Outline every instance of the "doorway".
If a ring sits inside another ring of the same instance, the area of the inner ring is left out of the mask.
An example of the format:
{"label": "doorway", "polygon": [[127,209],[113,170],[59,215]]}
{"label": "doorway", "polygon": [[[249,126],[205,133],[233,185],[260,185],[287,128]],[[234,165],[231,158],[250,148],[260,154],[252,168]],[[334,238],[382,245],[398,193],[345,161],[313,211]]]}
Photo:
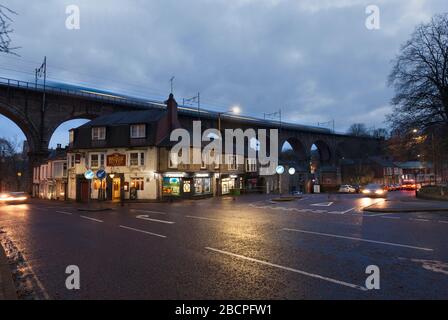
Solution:
{"label": "doorway", "polygon": [[113,202],[114,201],[119,201],[121,197],[120,198],[121,192],[121,178],[119,177],[113,179],[112,197]]}

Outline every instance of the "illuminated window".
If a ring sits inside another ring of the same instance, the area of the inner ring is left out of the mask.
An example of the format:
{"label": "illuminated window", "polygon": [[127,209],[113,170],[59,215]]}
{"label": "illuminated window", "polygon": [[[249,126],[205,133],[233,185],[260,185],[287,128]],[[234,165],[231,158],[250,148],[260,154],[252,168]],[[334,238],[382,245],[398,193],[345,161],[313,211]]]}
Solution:
{"label": "illuminated window", "polygon": [[144,190],[144,178],[131,178],[131,188],[135,188],[136,190],[140,190],[140,191]]}

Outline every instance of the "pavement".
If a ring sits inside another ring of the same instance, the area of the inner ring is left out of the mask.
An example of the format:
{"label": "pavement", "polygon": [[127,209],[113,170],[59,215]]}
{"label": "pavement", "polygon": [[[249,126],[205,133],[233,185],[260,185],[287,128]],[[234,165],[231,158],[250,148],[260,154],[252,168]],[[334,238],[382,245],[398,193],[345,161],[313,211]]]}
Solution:
{"label": "pavement", "polygon": [[[26,204],[0,207],[0,226],[6,233],[10,246],[19,252],[25,263],[21,268],[27,270],[29,291],[46,299],[321,299],[448,299],[448,217],[445,213],[364,212],[363,208],[384,202],[384,199],[371,199],[358,195],[322,195],[306,195],[295,201],[277,203],[268,195],[247,195],[233,198],[216,198],[169,203],[129,204],[103,212],[79,212],[77,204],[38,200]],[[68,266],[78,266],[80,273],[80,290],[69,290],[66,286]],[[381,285],[379,290],[368,290],[366,282],[368,276],[367,269],[376,265],[380,272]],[[404,192],[392,192],[389,200],[406,202],[413,199],[411,194]]]}
{"label": "pavement", "polygon": [[3,248],[0,244],[0,300],[17,300],[17,295],[16,290],[12,279],[11,270]]}

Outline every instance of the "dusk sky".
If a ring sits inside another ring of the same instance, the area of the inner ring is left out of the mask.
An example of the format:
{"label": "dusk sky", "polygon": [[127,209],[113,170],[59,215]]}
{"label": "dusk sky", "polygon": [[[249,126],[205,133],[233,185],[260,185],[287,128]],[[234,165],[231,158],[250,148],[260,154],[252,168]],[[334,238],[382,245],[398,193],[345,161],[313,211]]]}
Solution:
{"label": "dusk sky", "polygon": [[[334,119],[337,131],[344,132],[352,123],[361,122],[370,127],[385,127],[384,118],[391,110],[390,102],[393,92],[387,85],[387,77],[391,68],[391,61],[397,54],[401,44],[408,39],[417,24],[428,21],[434,14],[448,11],[447,0],[389,0],[385,1],[335,0],[284,1],[280,0],[201,0],[127,1],[117,0],[75,1],[47,0],[43,1],[3,0],[2,4],[17,12],[14,21],[13,45],[21,47],[17,51],[20,57],[0,54],[0,76],[33,80],[33,70],[41,64],[44,56],[48,58],[48,75],[50,80],[89,86],[126,94],[155,98],[162,100],[168,96],[170,89],[169,79],[175,75],[174,94],[179,102],[200,92],[205,109],[225,110],[236,103],[241,107],[243,114],[260,117],[265,113],[281,109],[284,121],[313,125]],[[368,30],[365,25],[366,7],[372,3],[380,8],[380,30]],[[80,30],[68,30],[65,25],[67,4],[80,7]],[[0,115],[0,136],[23,139],[23,134],[12,122]],[[67,129],[80,125],[79,121],[67,124],[55,134],[52,144],[68,142]]]}

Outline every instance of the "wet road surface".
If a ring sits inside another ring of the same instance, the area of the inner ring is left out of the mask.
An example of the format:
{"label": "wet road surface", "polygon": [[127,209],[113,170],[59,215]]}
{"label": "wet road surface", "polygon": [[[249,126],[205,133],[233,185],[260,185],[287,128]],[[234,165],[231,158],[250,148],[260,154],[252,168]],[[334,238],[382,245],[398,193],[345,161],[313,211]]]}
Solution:
{"label": "wet road surface", "polygon": [[[362,213],[362,208],[383,200],[364,198],[360,195],[307,195],[298,201],[280,203],[272,202],[268,195],[254,195],[235,198],[219,198],[173,203],[133,204],[103,212],[80,212],[75,204],[35,200],[28,204],[0,207],[0,227],[5,232],[4,237],[23,255],[28,270],[34,277],[33,285],[42,298],[59,299],[444,299],[448,298],[448,213]],[[81,276],[81,289],[73,291],[65,289],[66,269],[70,265],[79,266]],[[366,290],[366,269],[371,264],[380,268],[380,290]],[[390,197],[406,200],[410,193],[393,192]]]}

